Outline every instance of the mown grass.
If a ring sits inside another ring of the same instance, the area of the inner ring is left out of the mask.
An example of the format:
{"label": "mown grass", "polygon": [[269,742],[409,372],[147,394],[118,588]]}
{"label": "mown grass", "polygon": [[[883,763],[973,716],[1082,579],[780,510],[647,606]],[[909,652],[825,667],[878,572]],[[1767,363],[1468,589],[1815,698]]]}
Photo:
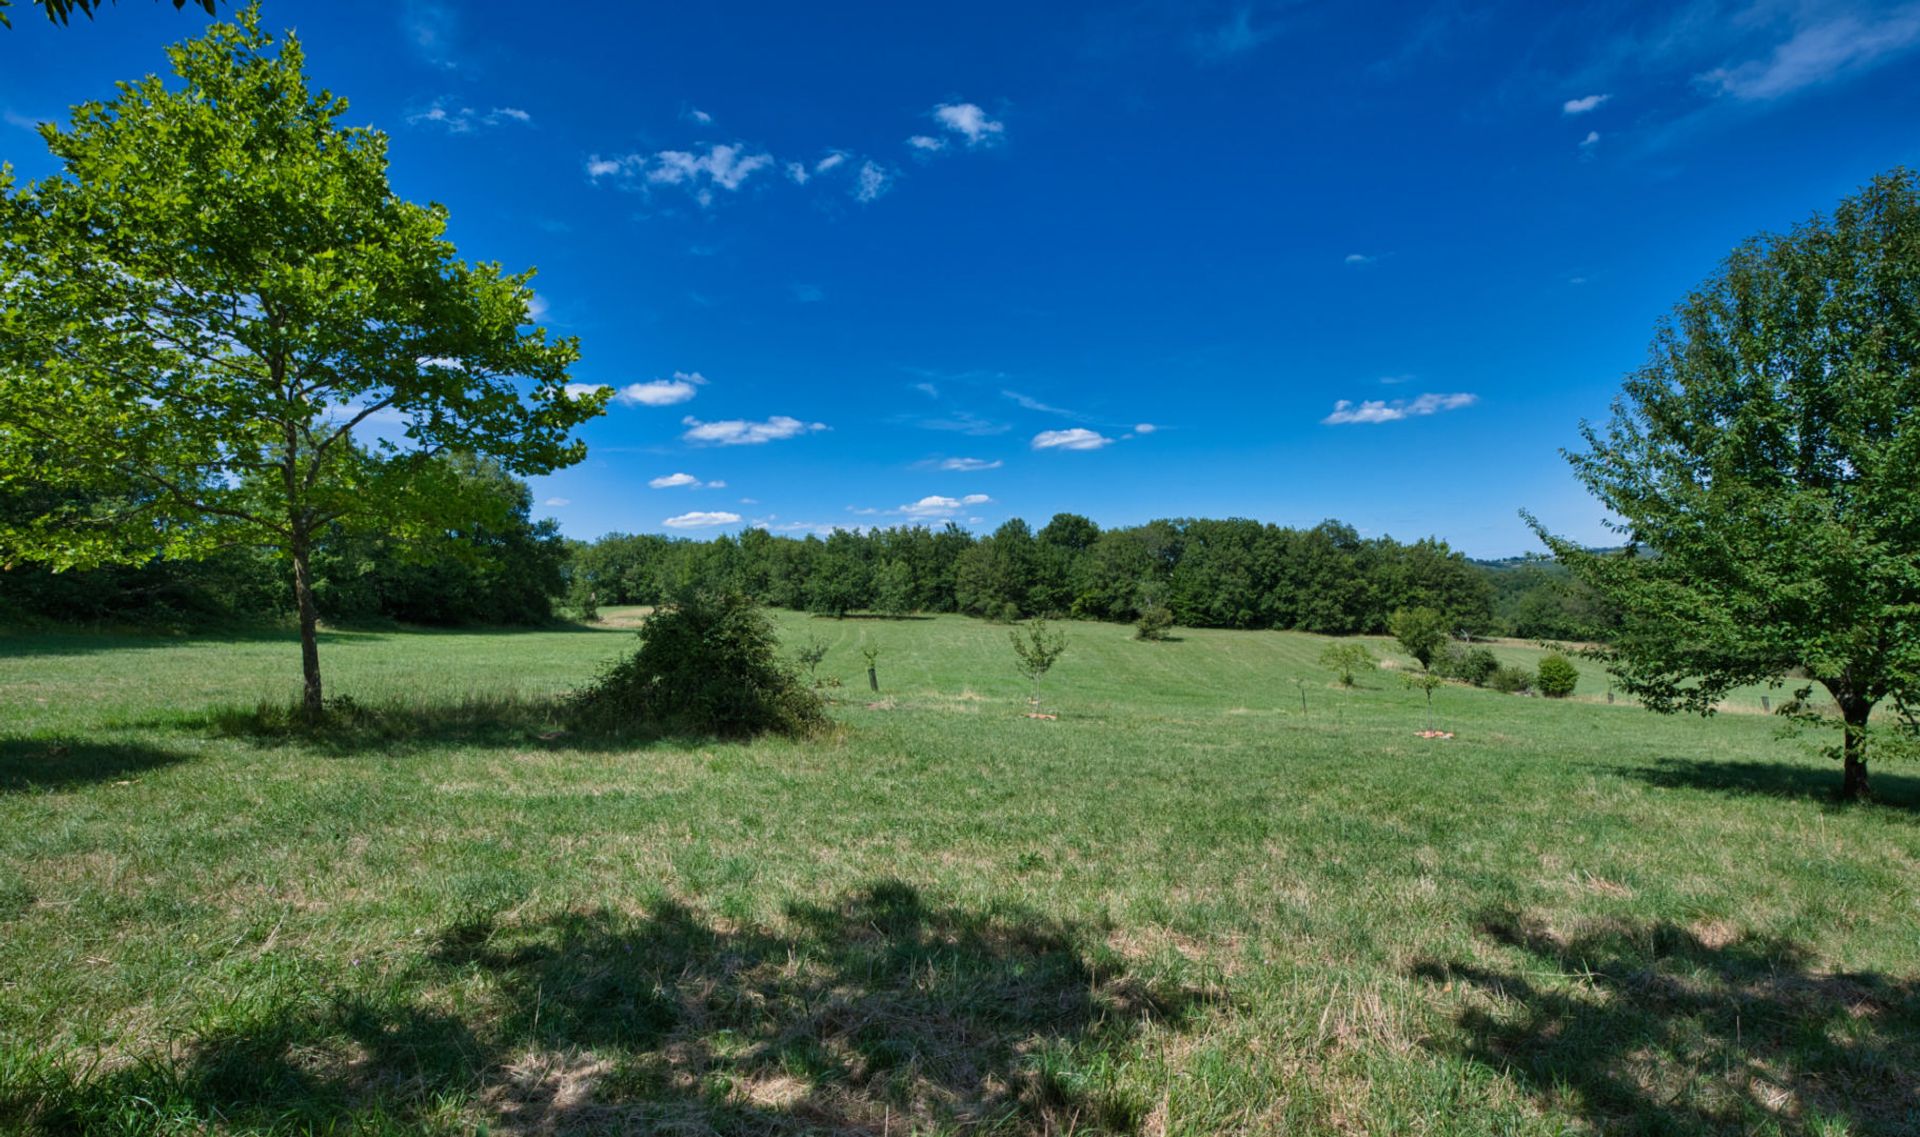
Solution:
{"label": "mown grass", "polygon": [[[782,614],[786,638],[826,637],[841,731],[821,742],[607,744],[563,732],[552,702],[630,644],[630,631],[333,634],[322,648],[332,691],[360,706],[359,727],[306,735],[275,717],[297,686],[297,654],[285,638],[5,637],[0,660],[0,1132],[1380,1133],[1920,1133],[1920,770],[1878,769],[1879,804],[1841,809],[1828,799],[1838,772],[1757,714],[1671,720],[1605,701],[1595,674],[1565,703],[1443,687],[1435,707],[1452,741],[1424,741],[1425,699],[1387,671],[1335,689],[1312,636],[1181,630],[1178,643],[1134,643],[1126,628],[1080,625],[1040,697],[1057,720],[1031,720],[1003,628],[957,619],[827,621]],[[867,690],[861,643],[878,647],[879,694]]]}

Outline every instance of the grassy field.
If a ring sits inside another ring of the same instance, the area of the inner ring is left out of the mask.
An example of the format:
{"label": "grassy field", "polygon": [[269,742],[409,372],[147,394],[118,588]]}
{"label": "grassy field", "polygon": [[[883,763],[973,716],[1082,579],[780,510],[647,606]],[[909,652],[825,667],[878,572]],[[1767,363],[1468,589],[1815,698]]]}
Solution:
{"label": "grassy field", "polygon": [[[827,638],[841,731],[820,743],[590,745],[555,731],[540,708],[632,644],[623,628],[521,633],[338,632],[321,645],[332,693],[373,708],[406,705],[411,726],[301,741],[253,710],[294,698],[298,651],[285,635],[172,639],[80,634],[0,635],[0,1131],[451,1133],[1920,1133],[1920,770],[1878,769],[1879,805],[1840,809],[1827,801],[1839,771],[1756,713],[1674,720],[1603,701],[1604,677],[1588,673],[1575,700],[1548,701],[1447,686],[1434,699],[1448,741],[1424,741],[1425,699],[1386,670],[1343,692],[1315,662],[1324,640],[1282,633],[1182,631],[1177,643],[1137,644],[1125,628],[1079,624],[1040,697],[1057,720],[1030,719],[1003,628],[957,618],[828,621],[781,614],[783,636]],[[867,691],[861,644],[877,646],[881,693]]]}

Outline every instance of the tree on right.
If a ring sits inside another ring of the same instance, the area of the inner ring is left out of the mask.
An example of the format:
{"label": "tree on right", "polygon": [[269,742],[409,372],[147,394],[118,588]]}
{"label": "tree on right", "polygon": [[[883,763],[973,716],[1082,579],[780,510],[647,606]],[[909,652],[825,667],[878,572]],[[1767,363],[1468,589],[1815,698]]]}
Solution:
{"label": "tree on right", "polygon": [[[1920,176],[1898,168],[1784,235],[1762,234],[1744,243],[1658,327],[1647,363],[1629,376],[1605,426],[1583,423],[1586,451],[1566,454],[1577,476],[1610,512],[1626,548],[1602,553],[1550,534],[1529,514],[1526,520],[1573,574],[1620,608],[1621,625],[1601,654],[1624,688],[1655,711],[1710,714],[1733,688],[1762,681],[1795,685],[1789,711],[1838,719],[1845,800],[1868,796],[1868,747],[1911,744],[1920,696]],[[1832,708],[1812,702],[1819,688],[1832,696]]]}

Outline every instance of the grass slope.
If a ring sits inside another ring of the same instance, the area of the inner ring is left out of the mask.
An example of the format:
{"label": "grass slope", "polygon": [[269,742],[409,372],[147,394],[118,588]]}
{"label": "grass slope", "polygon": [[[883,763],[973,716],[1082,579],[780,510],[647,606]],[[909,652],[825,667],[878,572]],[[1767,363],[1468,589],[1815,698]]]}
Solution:
{"label": "grass slope", "polygon": [[[1041,696],[1058,721],[1030,720],[1004,629],[958,618],[826,621],[782,614],[783,636],[828,638],[844,731],[828,742],[592,747],[555,734],[541,708],[630,644],[627,631],[331,634],[321,648],[333,695],[404,709],[418,728],[298,740],[251,709],[294,694],[298,657],[289,639],[45,635],[0,639],[0,1131],[748,1133],[1920,1133],[1920,779],[1896,767],[1877,772],[1882,804],[1842,810],[1824,800],[1838,773],[1757,715],[1671,720],[1600,700],[1597,675],[1565,703],[1446,686],[1435,704],[1454,741],[1425,742],[1423,697],[1383,671],[1350,693],[1330,686],[1314,636],[1182,630],[1178,643],[1137,644],[1125,628],[1079,624]],[[882,693],[867,692],[861,645],[877,646]]]}

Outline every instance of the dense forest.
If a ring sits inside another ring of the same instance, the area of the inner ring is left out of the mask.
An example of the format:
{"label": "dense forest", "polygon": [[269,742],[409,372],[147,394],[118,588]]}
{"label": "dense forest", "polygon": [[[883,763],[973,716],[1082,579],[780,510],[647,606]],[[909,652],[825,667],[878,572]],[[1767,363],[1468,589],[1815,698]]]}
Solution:
{"label": "dense forest", "polygon": [[[1088,518],[1062,512],[1037,530],[1016,518],[981,536],[952,524],[851,530],[795,538],[753,529],[704,541],[614,533],[591,543],[565,540],[552,521],[533,521],[528,487],[487,462],[463,457],[444,460],[471,500],[491,501],[484,523],[437,530],[418,540],[336,528],[314,550],[314,582],[321,614],[334,623],[385,621],[432,625],[534,625],[603,605],[656,604],[692,587],[737,591],[771,605],[823,614],[958,612],[1000,621],[1043,615],[1126,622],[1163,607],[1180,626],[1293,629],[1325,634],[1378,633],[1398,607],[1438,608],[1463,631],[1553,639],[1602,639],[1611,620],[1602,606],[1555,563],[1539,558],[1475,563],[1432,537],[1404,544],[1389,537],[1366,538],[1337,520],[1300,530],[1243,519],[1170,519],[1104,530]],[[286,618],[291,608],[289,568],[270,551],[234,547],[202,559],[59,573],[22,565],[0,574],[0,620],[191,625]]]}

